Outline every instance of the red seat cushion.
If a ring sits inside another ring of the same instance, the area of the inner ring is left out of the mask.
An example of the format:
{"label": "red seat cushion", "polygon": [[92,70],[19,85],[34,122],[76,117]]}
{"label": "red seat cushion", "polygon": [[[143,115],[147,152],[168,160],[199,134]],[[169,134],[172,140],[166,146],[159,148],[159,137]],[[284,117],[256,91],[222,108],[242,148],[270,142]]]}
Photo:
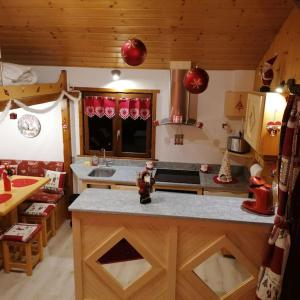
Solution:
{"label": "red seat cushion", "polygon": [[30,196],[27,200],[33,202],[40,202],[53,203],[57,203],[63,196],[64,195],[60,194],[49,193],[42,190],[39,190],[39,191]]}
{"label": "red seat cushion", "polygon": [[43,203],[33,202],[23,213],[24,215],[29,216],[45,216],[43,217],[50,215],[50,214],[53,210],[55,208],[55,204]]}
{"label": "red seat cushion", "polygon": [[39,224],[18,223],[9,228],[4,234],[3,233],[2,240],[16,241],[21,242],[27,242],[36,236],[36,235],[41,229],[42,228],[40,224]]}

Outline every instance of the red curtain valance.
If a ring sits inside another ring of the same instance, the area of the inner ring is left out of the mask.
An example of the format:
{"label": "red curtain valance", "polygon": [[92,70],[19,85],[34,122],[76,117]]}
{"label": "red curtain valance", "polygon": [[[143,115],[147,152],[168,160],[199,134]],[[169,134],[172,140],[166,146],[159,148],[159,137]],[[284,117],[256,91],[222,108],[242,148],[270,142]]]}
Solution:
{"label": "red curtain valance", "polygon": [[84,99],[84,111],[87,116],[92,117],[96,115],[97,116],[101,118],[105,115],[106,117],[111,118],[115,116],[115,99],[114,97],[94,96],[86,96]]}
{"label": "red curtain valance", "polygon": [[150,98],[123,98],[119,99],[119,115],[122,119],[126,119],[130,117],[135,120],[139,118],[146,120],[151,116],[151,103]]}

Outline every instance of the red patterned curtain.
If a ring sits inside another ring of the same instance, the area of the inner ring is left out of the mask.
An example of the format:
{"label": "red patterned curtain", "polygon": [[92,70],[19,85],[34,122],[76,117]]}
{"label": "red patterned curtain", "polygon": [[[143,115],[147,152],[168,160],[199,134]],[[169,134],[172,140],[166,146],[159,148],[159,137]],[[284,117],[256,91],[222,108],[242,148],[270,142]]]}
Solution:
{"label": "red patterned curtain", "polygon": [[130,117],[135,120],[139,118],[146,120],[151,116],[151,102],[150,98],[121,98],[119,101],[119,115],[122,119],[126,119]]}
{"label": "red patterned curtain", "polygon": [[92,117],[96,115],[100,118],[104,116],[105,115],[106,117],[111,118],[115,116],[115,99],[114,97],[94,96],[86,96],[84,99],[84,112],[87,116]]}

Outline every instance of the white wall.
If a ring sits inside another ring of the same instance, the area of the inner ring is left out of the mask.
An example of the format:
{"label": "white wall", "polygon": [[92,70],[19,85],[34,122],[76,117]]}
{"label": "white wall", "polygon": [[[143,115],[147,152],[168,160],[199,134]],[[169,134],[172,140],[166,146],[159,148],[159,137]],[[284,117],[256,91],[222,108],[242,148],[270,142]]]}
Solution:
{"label": "white wall", "polygon": [[[41,130],[39,135],[33,138],[27,138],[20,133],[18,129],[18,121],[23,114],[29,114],[24,109],[17,109],[11,110],[17,113],[18,119],[14,120],[10,119],[8,115],[4,121],[0,125],[0,158],[34,160],[46,160],[63,161],[63,144],[61,124],[61,106],[57,105],[54,109],[47,113],[43,114],[39,114],[29,113],[35,115],[39,119],[41,126]],[[40,109],[48,107],[50,103],[44,103],[46,104],[35,105],[31,108]]]}
{"label": "white wall", "polygon": [[[241,129],[241,121],[231,121],[226,120],[223,114],[224,108],[224,95],[226,90],[251,90],[254,82],[254,71],[208,71],[210,78],[208,88],[204,93],[199,95],[198,112],[198,119],[204,123],[204,129],[189,127],[161,126],[157,127],[156,151],[156,158],[160,160],[169,161],[220,163],[223,154],[219,149],[226,146],[227,133],[222,128],[221,124],[226,121],[236,130]],[[38,75],[40,82],[50,82],[57,81],[60,70],[65,68],[67,71],[68,81],[71,86],[92,87],[100,87],[147,89],[156,89],[160,90],[157,103],[157,119],[168,117],[170,101],[169,94],[170,87],[169,70],[144,70],[122,69],[121,80],[116,82],[112,81],[110,73],[111,69],[65,67],[47,67],[39,66],[34,68]],[[72,138],[73,148],[73,154],[79,154],[78,115],[77,107],[74,107],[72,123],[72,127],[76,129],[76,136]],[[182,132],[184,135],[184,145],[173,145],[175,132]],[[60,126],[61,120],[59,117],[57,122]],[[60,138],[54,145],[60,143]],[[32,147],[37,147],[33,143]]]}

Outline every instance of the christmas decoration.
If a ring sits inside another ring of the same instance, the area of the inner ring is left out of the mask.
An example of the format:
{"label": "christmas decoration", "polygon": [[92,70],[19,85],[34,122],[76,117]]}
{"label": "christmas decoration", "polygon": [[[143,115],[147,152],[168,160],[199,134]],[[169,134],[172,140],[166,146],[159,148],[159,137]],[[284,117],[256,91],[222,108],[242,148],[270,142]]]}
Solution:
{"label": "christmas decoration", "polygon": [[260,89],[261,92],[266,92],[270,91],[270,86],[273,79],[274,74],[272,69],[272,65],[273,65],[277,57],[277,54],[270,59],[265,62],[263,67],[262,68],[261,73],[261,77],[263,85]]}
{"label": "christmas decoration", "polygon": [[8,101],[6,105],[4,110],[0,113],[0,123],[2,123],[8,114],[12,106],[12,102],[14,102],[14,104],[28,112],[40,114],[42,113],[46,113],[50,111],[54,108],[61,102],[63,101],[66,96],[69,100],[70,100],[76,103],[81,99],[81,92],[77,91],[79,92],[79,96],[77,98],[73,96],[65,91],[62,91],[60,95],[49,107],[42,109],[36,109],[28,106],[20,101],[16,99],[12,99]]}
{"label": "christmas decoration", "polygon": [[150,193],[152,193],[153,189],[154,188],[152,188],[155,182],[155,180],[153,176],[153,162],[151,166],[150,162],[146,162],[146,167],[142,172],[138,174],[137,181],[137,186],[139,187],[139,191],[138,192],[140,196],[140,203],[142,204],[146,204],[151,202]]}
{"label": "christmas decoration", "polygon": [[226,150],[223,157],[222,162],[217,179],[220,182],[224,182],[228,183],[232,181],[231,171],[230,166],[230,161],[229,157],[228,150]]}
{"label": "christmas decoration", "polygon": [[197,94],[201,93],[207,89],[209,78],[208,74],[205,70],[200,68],[197,66],[195,67],[194,67],[186,73],[183,82],[184,86],[190,93]]}
{"label": "christmas decoration", "polygon": [[121,48],[121,54],[124,61],[126,63],[131,66],[137,66],[143,63],[146,57],[147,52],[146,48],[144,44],[141,40],[137,39],[130,39],[125,42]]}

